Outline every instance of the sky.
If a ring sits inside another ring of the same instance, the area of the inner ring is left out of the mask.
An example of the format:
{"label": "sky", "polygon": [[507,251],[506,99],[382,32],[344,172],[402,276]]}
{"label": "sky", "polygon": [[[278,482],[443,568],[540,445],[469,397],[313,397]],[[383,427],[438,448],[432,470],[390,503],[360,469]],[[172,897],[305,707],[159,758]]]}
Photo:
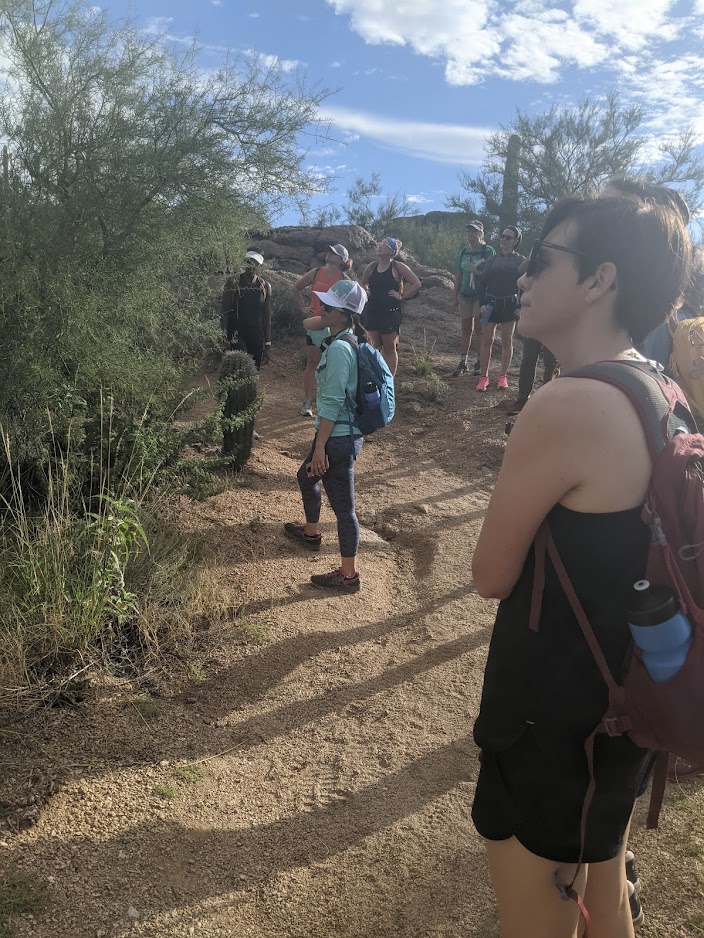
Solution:
{"label": "sky", "polygon": [[[570,105],[586,94],[597,96],[617,90],[625,103],[639,102],[647,113],[643,130],[656,141],[691,124],[704,137],[704,0],[441,0],[135,0],[128,7],[147,31],[161,33],[178,46],[197,35],[204,69],[214,68],[224,56],[223,48],[279,64],[292,81],[301,75],[334,91],[322,105],[321,116],[331,121],[326,140],[310,144],[304,161],[313,176],[329,185],[329,193],[316,198],[316,203],[344,202],[345,192],[358,177],[380,172],[384,191],[404,193],[417,213],[443,209],[448,196],[459,191],[458,172],[479,170],[488,133],[510,122],[517,108],[538,114],[554,104]],[[107,0],[101,5],[117,16],[128,10],[124,0]],[[273,221],[277,224],[298,224],[299,211],[290,209]]]}

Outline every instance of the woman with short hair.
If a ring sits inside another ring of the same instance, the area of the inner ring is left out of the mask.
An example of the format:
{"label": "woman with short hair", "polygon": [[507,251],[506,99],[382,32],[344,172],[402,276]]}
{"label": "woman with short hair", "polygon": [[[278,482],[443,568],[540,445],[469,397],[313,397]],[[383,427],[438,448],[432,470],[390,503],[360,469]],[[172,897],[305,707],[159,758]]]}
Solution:
{"label": "woman with short hair", "polygon": [[[601,725],[608,708],[609,693],[552,561],[539,566],[544,541],[551,538],[615,681],[621,684],[631,640],[627,617],[634,582],[644,576],[651,535],[641,515],[653,468],[641,421],[626,394],[610,384],[580,376],[580,367],[607,361],[642,370],[655,382],[662,379],[633,348],[676,308],[689,274],[691,246],[681,215],[668,207],[625,198],[563,200],[549,213],[521,279],[520,333],[543,343],[560,361],[562,376],[538,389],[529,399],[513,427],[471,565],[478,594],[500,599],[485,671],[481,705],[473,734],[482,755],[472,814],[476,828],[486,842],[491,875],[499,907],[502,938],[576,938],[580,922],[579,898],[591,916],[590,938],[632,938],[634,933],[625,865],[626,838],[635,799],[647,781],[653,754],[636,746],[627,735],[599,734],[594,742],[592,775],[584,752],[587,739]],[[592,776],[596,782],[583,830],[583,812]],[[534,608],[534,583],[542,582],[542,603]]]}

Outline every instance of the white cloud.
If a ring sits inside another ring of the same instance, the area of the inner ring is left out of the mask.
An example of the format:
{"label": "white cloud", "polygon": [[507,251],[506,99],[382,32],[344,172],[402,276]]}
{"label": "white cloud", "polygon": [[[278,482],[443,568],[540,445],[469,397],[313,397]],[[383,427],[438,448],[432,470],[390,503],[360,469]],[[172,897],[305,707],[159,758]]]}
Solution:
{"label": "white cloud", "polygon": [[256,12],[252,13],[250,13],[248,14],[248,18],[258,18],[262,15],[260,13]]}
{"label": "white cloud", "polygon": [[327,165],[323,166],[315,164],[308,164],[307,169],[308,175],[317,182],[321,182],[336,177],[348,169],[346,164],[338,164],[337,166]]}
{"label": "white cloud", "polygon": [[329,67],[332,68],[339,68],[343,66],[343,62],[338,61],[334,61],[329,63]]}
{"label": "white cloud", "polygon": [[410,194],[406,196],[406,200],[411,204],[416,205],[427,204],[431,204],[436,200],[429,198],[424,194],[420,193],[421,194]]}
{"label": "white cloud", "polygon": [[[565,65],[586,69],[617,61],[620,56],[661,44],[675,38],[683,27],[684,18],[674,13],[679,0],[566,0],[559,8],[550,0],[506,0],[500,5],[480,0],[418,0],[406,5],[401,16],[396,6],[373,0],[325,0],[340,15],[348,15],[351,28],[368,43],[406,46],[443,64],[447,83],[454,85],[473,85],[492,75],[515,80],[533,80],[544,83],[557,81]],[[697,15],[704,14],[704,0],[695,0]]]}
{"label": "white cloud", "polygon": [[262,65],[268,69],[278,68],[287,73],[292,71],[302,64],[299,60],[295,60],[283,59],[276,55],[259,52],[256,50],[248,49],[243,52],[251,58],[257,58]]}
{"label": "white cloud", "polygon": [[320,111],[321,118],[331,121],[339,127],[375,141],[390,148],[403,151],[410,155],[441,163],[476,166],[480,164],[484,155],[483,149],[485,140],[492,129],[451,124],[440,124],[399,120],[391,116],[349,109],[344,107],[324,106]]}
{"label": "white cloud", "polygon": [[223,0],[211,0],[211,4],[214,6],[220,6],[223,4]]}

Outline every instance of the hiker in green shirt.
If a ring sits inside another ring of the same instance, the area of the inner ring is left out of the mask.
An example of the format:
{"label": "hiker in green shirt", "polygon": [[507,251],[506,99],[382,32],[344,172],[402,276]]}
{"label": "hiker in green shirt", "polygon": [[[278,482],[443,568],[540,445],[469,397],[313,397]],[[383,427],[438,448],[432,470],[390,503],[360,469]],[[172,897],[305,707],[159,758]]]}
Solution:
{"label": "hiker in green shirt", "polygon": [[475,376],[480,373],[479,351],[481,344],[481,301],[483,290],[479,274],[484,261],[495,254],[495,250],[484,242],[484,231],[482,221],[472,220],[466,227],[468,245],[463,248],[458,257],[454,269],[453,303],[455,309],[459,310],[461,322],[461,352],[459,362],[451,376],[458,377],[468,372],[467,360],[473,332],[476,336],[477,360],[474,370]]}

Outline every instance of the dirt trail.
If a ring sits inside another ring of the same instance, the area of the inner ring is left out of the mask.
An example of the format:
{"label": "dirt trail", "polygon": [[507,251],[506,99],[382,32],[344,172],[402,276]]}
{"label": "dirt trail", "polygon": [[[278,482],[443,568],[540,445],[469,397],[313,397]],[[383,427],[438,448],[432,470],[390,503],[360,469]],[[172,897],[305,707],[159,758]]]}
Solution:
{"label": "dirt trail", "polygon": [[[250,485],[183,508],[183,524],[206,535],[214,560],[243,605],[243,620],[210,637],[203,683],[175,690],[155,679],[156,718],[147,719],[125,701],[124,688],[109,680],[95,687],[92,699],[74,709],[45,712],[32,720],[27,738],[6,740],[2,801],[24,804],[24,824],[10,818],[0,844],[1,873],[22,872],[47,885],[45,911],[16,921],[15,935],[42,938],[237,936],[241,938],[497,938],[496,917],[482,849],[468,817],[477,762],[471,735],[495,605],[476,596],[469,561],[503,445],[503,418],[497,391],[478,399],[470,379],[455,382],[443,404],[420,404],[410,387],[410,346],[421,330],[412,324],[404,335],[399,416],[392,426],[365,445],[357,470],[358,507],[363,526],[361,557],[363,590],[355,596],[329,596],[306,585],[310,573],[332,567],[337,553],[332,514],[325,508],[321,555],[302,553],[281,537],[281,522],[301,516],[294,474],[311,436],[310,423],[296,415],[300,394],[300,341],[281,344],[261,379],[267,403],[257,425],[262,438],[245,473]],[[703,792],[692,785],[674,791],[658,834],[635,833],[647,914],[646,936],[698,936],[692,922],[701,908],[701,866],[690,825],[704,807]],[[434,350],[438,371],[447,373],[455,362],[447,346]],[[243,623],[249,636],[267,636],[262,645],[243,639]]]}

